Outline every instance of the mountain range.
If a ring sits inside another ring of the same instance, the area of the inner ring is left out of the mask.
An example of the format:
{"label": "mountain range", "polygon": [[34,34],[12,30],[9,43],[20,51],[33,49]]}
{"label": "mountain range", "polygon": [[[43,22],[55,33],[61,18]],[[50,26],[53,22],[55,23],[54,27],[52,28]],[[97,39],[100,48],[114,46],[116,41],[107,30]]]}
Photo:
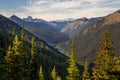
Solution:
{"label": "mountain range", "polygon": [[22,19],[14,15],[10,17],[10,19],[20,26],[22,26],[27,30],[32,33],[39,38],[44,40],[46,42],[51,45],[54,45],[67,40],[69,39],[67,35],[64,34],[59,31],[54,27],[50,24],[48,24],[50,23],[46,21],[41,19],[34,19],[30,16],[29,16],[26,18]]}
{"label": "mountain range", "polygon": [[[103,37],[104,29],[107,27],[109,29],[111,36],[111,37],[113,41],[113,45],[115,49],[117,55],[120,55],[120,34],[119,36],[120,32],[120,10],[117,11],[108,15],[104,17],[100,17],[96,20],[92,24],[87,26],[88,27],[85,27],[81,30],[80,30],[76,33],[77,34],[72,37],[74,38],[76,45],[76,53],[77,59],[79,63],[83,63],[87,58],[91,60],[89,61],[93,61],[95,57],[96,53],[96,51],[98,51],[101,41]],[[68,56],[70,52],[71,40],[68,41],[63,43],[59,45],[59,48],[63,50]]]}
{"label": "mountain range", "polygon": [[[109,30],[111,34],[111,36],[113,40],[113,46],[115,47],[117,55],[120,55],[120,48],[119,50],[120,44],[120,36],[117,34],[120,34],[120,10],[103,17],[90,18],[82,17],[84,18],[74,19],[68,19],[62,20],[50,21],[42,20],[44,19],[33,18],[30,16],[27,17],[22,19],[15,15],[14,15],[9,18],[3,17],[5,16],[0,15],[0,29],[7,31],[9,33],[20,34],[21,26],[25,28],[28,37],[28,41],[31,37],[29,36],[33,35],[36,36],[36,42],[38,45],[43,44],[51,48],[56,51],[57,50],[62,52],[63,54],[60,55],[65,55],[69,56],[71,46],[71,42],[73,38],[74,38],[76,45],[76,54],[78,63],[83,64],[85,60],[85,59],[89,58],[91,62],[92,61],[94,60],[96,52],[99,48],[100,44],[103,34],[105,28],[108,27]],[[42,40],[42,44],[41,42]]]}
{"label": "mountain range", "polygon": [[14,15],[9,18],[16,23],[21,26],[24,26],[26,30],[30,31],[32,33],[36,36],[42,39],[48,43],[49,44],[53,45],[53,46],[69,40],[70,38],[78,32],[86,27],[91,24],[95,22],[95,20],[96,22],[98,18],[90,18],[90,19],[83,17],[85,18],[79,18],[81,19],[74,20],[70,18],[70,19],[61,20],[51,21],[46,21],[41,19],[33,18],[30,16],[29,16],[26,18],[24,18],[22,19]]}
{"label": "mountain range", "polygon": [[99,19],[97,18],[90,18],[90,19],[83,17],[85,18],[82,18],[75,20],[63,28],[62,28],[61,32],[65,33],[66,34],[70,37],[74,36],[74,35],[88,26],[92,24]]}
{"label": "mountain range", "polygon": [[[7,33],[5,34],[10,34],[11,36],[11,37],[16,35],[20,36],[21,32],[23,28],[24,27],[20,26],[8,18],[0,14],[0,31]],[[32,35],[35,39],[35,42],[38,47],[45,47],[49,49],[57,51],[58,50],[56,50],[51,46],[48,44],[43,40],[35,36],[33,34],[26,30],[23,31],[25,31],[25,35],[28,42],[30,42],[32,37]],[[55,52],[58,53],[60,52]],[[4,40],[4,39],[3,38],[3,40]],[[10,40],[10,39],[9,38],[9,40]]]}

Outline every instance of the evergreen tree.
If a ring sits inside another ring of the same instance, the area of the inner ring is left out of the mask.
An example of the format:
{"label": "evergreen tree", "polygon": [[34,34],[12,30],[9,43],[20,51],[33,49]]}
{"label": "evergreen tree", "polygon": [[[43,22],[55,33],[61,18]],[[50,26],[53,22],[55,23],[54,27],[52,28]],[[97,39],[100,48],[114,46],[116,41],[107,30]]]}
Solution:
{"label": "evergreen tree", "polygon": [[85,62],[84,66],[83,79],[84,80],[91,80],[89,75],[88,68],[89,64],[88,66],[88,58]]}
{"label": "evergreen tree", "polygon": [[57,75],[55,65],[51,73],[51,75],[52,79],[55,80],[57,79]]}
{"label": "evergreen tree", "polygon": [[21,66],[20,68],[21,63],[21,59],[20,48],[19,50],[20,46],[20,42],[17,35],[16,37],[15,35],[15,38],[13,42],[13,46],[11,47],[10,45],[9,47],[6,54],[5,58],[7,63],[7,71],[6,75],[7,79],[12,80],[21,80],[21,73],[22,75],[21,70]]}
{"label": "evergreen tree", "polygon": [[111,55],[109,56],[114,56],[115,54],[114,48],[113,48],[112,44],[112,40],[110,36],[110,34],[107,27],[106,29],[105,29],[105,30],[103,39],[101,44],[100,49],[96,54],[96,57],[95,64],[98,65],[103,55],[104,56],[106,54]]}
{"label": "evergreen tree", "polygon": [[68,71],[68,75],[66,79],[69,80],[79,80],[80,74],[79,76],[79,71],[77,67],[75,53],[75,45],[73,40],[72,42],[72,48],[70,57],[69,62],[69,67],[67,69]]}
{"label": "evergreen tree", "polygon": [[21,65],[23,73],[22,71],[22,79],[25,80],[30,80],[30,66],[29,55],[30,57],[29,53],[30,55],[29,50],[27,46],[29,45],[27,45],[27,41],[24,28],[22,28],[21,32],[20,41],[21,39],[20,51],[22,55],[22,65]]}
{"label": "evergreen tree", "polygon": [[39,80],[44,80],[43,72],[42,67],[41,65],[40,67],[39,78]]}
{"label": "evergreen tree", "polygon": [[24,27],[22,27],[20,38],[21,38],[21,41],[26,41],[26,37]]}
{"label": "evergreen tree", "polygon": [[[101,45],[100,49],[96,54],[95,67],[93,69],[93,78],[96,80],[100,80],[98,79],[102,80],[100,79],[104,80],[107,79],[111,80],[109,79],[116,80],[117,80],[117,78],[114,73],[113,70],[117,70],[113,67],[117,66],[115,65],[118,60],[119,63],[119,58],[116,62],[115,58],[116,58],[114,49],[112,45],[112,41],[110,37],[110,35],[108,29],[106,29],[104,33],[104,35]],[[120,67],[120,64],[119,65]]]}
{"label": "evergreen tree", "polygon": [[112,60],[113,63],[110,68],[111,70],[111,72],[110,72],[112,76],[113,77],[117,79],[118,80],[120,80],[120,58],[116,56],[113,58],[113,62]]}
{"label": "evergreen tree", "polygon": [[56,80],[62,80],[60,76],[59,77],[58,75]]}
{"label": "evergreen tree", "polygon": [[30,75],[32,80],[37,80],[38,78],[38,73],[37,75],[38,67],[37,69],[38,64],[37,66],[36,55],[36,51],[35,46],[34,37],[32,37],[31,46],[32,44],[31,51],[31,57],[30,61],[31,69],[31,74]]}

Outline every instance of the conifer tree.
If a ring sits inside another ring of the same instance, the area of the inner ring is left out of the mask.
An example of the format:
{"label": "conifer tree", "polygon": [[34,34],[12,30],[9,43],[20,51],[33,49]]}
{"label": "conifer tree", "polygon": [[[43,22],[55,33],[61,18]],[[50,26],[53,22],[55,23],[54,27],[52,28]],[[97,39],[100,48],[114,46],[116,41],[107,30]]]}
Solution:
{"label": "conifer tree", "polygon": [[72,48],[69,61],[69,67],[67,68],[68,72],[68,75],[66,79],[69,80],[79,80],[80,74],[79,76],[79,71],[77,67],[75,53],[75,45],[73,40],[72,43]]}
{"label": "conifer tree", "polygon": [[42,67],[41,65],[40,67],[39,78],[39,80],[44,80],[43,72]]}
{"label": "conifer tree", "polygon": [[59,77],[58,75],[56,80],[62,80],[60,76]]}
{"label": "conifer tree", "polygon": [[57,79],[57,75],[55,65],[51,73],[51,75],[52,79],[55,80]]}
{"label": "conifer tree", "polygon": [[116,80],[116,77],[113,72],[114,68],[112,68],[116,65],[113,65],[117,62],[113,59],[115,58],[115,53],[114,49],[112,45],[112,40],[111,40],[109,32],[107,28],[106,29],[104,33],[104,36],[102,41],[100,49],[96,54],[95,67],[93,69],[93,76],[94,80],[100,80],[98,79],[102,80],[100,79],[104,80],[107,79],[111,79]]}
{"label": "conifer tree", "polygon": [[20,46],[20,42],[17,35],[16,37],[15,35],[15,38],[13,42],[13,46],[11,47],[10,45],[9,47],[6,54],[5,58],[7,63],[7,70],[8,72],[6,74],[6,78],[7,76],[9,80],[21,80],[21,73],[22,75],[21,70],[22,70],[20,66],[21,64],[21,59],[20,48],[19,50]]}
{"label": "conifer tree", "polygon": [[30,78],[30,67],[29,54],[30,54],[28,49],[27,46],[27,41],[24,28],[22,28],[21,32],[20,41],[21,39],[20,51],[22,55],[22,66],[21,64],[22,69],[23,73],[22,71],[22,76],[23,80],[29,80]]}
{"label": "conifer tree", "polygon": [[115,54],[114,48],[113,48],[112,44],[112,40],[110,36],[110,34],[107,27],[106,29],[105,27],[104,35],[103,39],[101,43],[100,49],[96,54],[96,58],[95,63],[96,65],[99,64],[99,60],[102,60],[100,58],[106,54],[111,55],[109,56],[114,56]]}
{"label": "conifer tree", "polygon": [[21,32],[21,36],[20,34],[21,41],[26,41],[26,37],[24,27],[22,27]]}
{"label": "conifer tree", "polygon": [[36,55],[36,51],[35,46],[34,37],[32,37],[31,46],[32,44],[31,51],[31,60],[30,58],[31,71],[30,75],[32,80],[37,80],[38,78],[37,73],[38,69],[37,68],[38,64],[37,66]]}
{"label": "conifer tree", "polygon": [[112,76],[113,77],[117,79],[115,80],[120,80],[120,58],[116,56],[113,58],[113,62],[112,60],[113,64],[111,66],[111,72],[110,72]]}
{"label": "conifer tree", "polygon": [[82,80],[91,80],[89,75],[88,68],[89,64],[88,63],[88,58],[85,62],[84,67],[83,77]]}

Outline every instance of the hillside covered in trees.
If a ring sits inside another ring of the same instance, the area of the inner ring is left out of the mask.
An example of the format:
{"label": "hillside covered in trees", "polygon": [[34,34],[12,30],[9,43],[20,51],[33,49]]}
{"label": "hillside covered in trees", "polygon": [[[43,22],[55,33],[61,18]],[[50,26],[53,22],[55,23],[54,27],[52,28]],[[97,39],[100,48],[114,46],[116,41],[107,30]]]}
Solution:
{"label": "hillside covered in trees", "polygon": [[[7,69],[8,65],[5,65],[9,62],[9,59],[6,63],[6,59],[13,58],[13,56],[14,56],[16,52],[15,52],[16,50],[18,55],[20,52],[21,59],[19,60],[18,61],[15,66],[19,65],[19,62],[24,68],[19,68],[20,70],[23,69],[23,71],[27,70],[25,68],[28,68],[29,70],[25,72],[20,73],[23,76],[23,75],[26,76],[30,74],[30,61],[32,58],[32,53],[31,49],[32,45],[32,37],[34,37],[34,41],[35,47],[34,45],[35,56],[33,53],[35,65],[34,65],[37,72],[38,75],[39,66],[42,65],[44,70],[45,70],[44,73],[45,79],[49,79],[50,77],[49,73],[50,73],[54,65],[55,65],[59,72],[59,75],[65,78],[66,72],[66,65],[67,57],[61,53],[57,50],[52,47],[42,40],[34,36],[34,35],[27,31],[23,28],[19,26],[18,25],[7,18],[1,15],[0,16],[0,80],[10,80],[9,77],[8,75],[7,77],[7,72],[5,71],[10,71]],[[14,59],[11,59],[10,62],[9,66],[11,66],[11,64],[13,64]],[[8,57],[9,55],[5,54],[8,52],[8,53],[10,52],[12,56]],[[13,50],[13,46],[17,47],[17,49],[15,50]],[[20,72],[16,71],[16,73],[13,74],[14,75],[16,74],[18,76],[17,72],[18,74]],[[17,34],[17,40],[14,39]],[[35,76],[39,77],[37,75]],[[14,68],[16,67],[11,67]],[[10,47],[11,45],[11,49]],[[7,57],[5,57],[6,55]],[[12,78],[11,80],[13,80]],[[15,60],[16,62],[16,59]],[[21,60],[23,61],[20,61]],[[61,69],[58,69],[59,68]]]}
{"label": "hillside covered in trees", "polygon": [[71,52],[70,57],[67,61],[67,58],[63,58],[59,56],[49,49],[44,47],[42,48],[37,47],[34,37],[32,37],[31,42],[27,41],[24,31],[24,29],[22,29],[21,34],[20,36],[16,35],[15,36],[6,32],[0,32],[1,33],[0,38],[1,43],[0,44],[1,45],[0,52],[0,80],[119,80],[120,78],[120,59],[117,55],[112,43],[112,39],[110,36],[109,30],[106,28],[104,32],[103,38],[101,41],[101,45],[98,51],[97,51],[95,59],[91,67],[88,67],[92,64],[89,61],[89,57],[86,61],[83,68],[77,64],[76,55],[75,57],[76,49],[75,51],[76,47],[74,42],[74,38],[72,41],[72,45],[70,50]]}
{"label": "hillside covered in trees", "polygon": [[[69,52],[69,57],[64,54],[68,54],[66,53],[62,53],[58,50],[52,46],[48,44],[43,40],[35,36],[31,33],[8,18],[7,18],[2,15],[0,15],[0,80],[120,80],[120,56],[119,58],[120,53],[119,44],[120,38],[118,34],[119,34],[120,17],[120,12],[118,9],[118,11],[104,17],[102,17],[95,22],[91,25],[86,27],[74,36],[67,44],[63,42],[60,46]],[[82,65],[79,64],[82,63]],[[81,43],[80,45],[78,44]]]}

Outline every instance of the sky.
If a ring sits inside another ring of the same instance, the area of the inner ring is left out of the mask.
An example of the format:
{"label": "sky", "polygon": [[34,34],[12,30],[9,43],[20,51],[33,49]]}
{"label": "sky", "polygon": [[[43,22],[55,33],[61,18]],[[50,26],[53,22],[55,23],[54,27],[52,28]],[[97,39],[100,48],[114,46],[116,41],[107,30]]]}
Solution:
{"label": "sky", "polygon": [[0,0],[0,14],[4,15],[5,16],[9,17],[13,15],[15,15],[21,18],[24,18],[28,16],[32,16],[34,18],[38,18],[50,21],[55,20],[60,20],[70,18],[76,19],[84,17],[90,18],[93,17],[101,17],[109,14],[119,9],[120,9],[120,0]]}

